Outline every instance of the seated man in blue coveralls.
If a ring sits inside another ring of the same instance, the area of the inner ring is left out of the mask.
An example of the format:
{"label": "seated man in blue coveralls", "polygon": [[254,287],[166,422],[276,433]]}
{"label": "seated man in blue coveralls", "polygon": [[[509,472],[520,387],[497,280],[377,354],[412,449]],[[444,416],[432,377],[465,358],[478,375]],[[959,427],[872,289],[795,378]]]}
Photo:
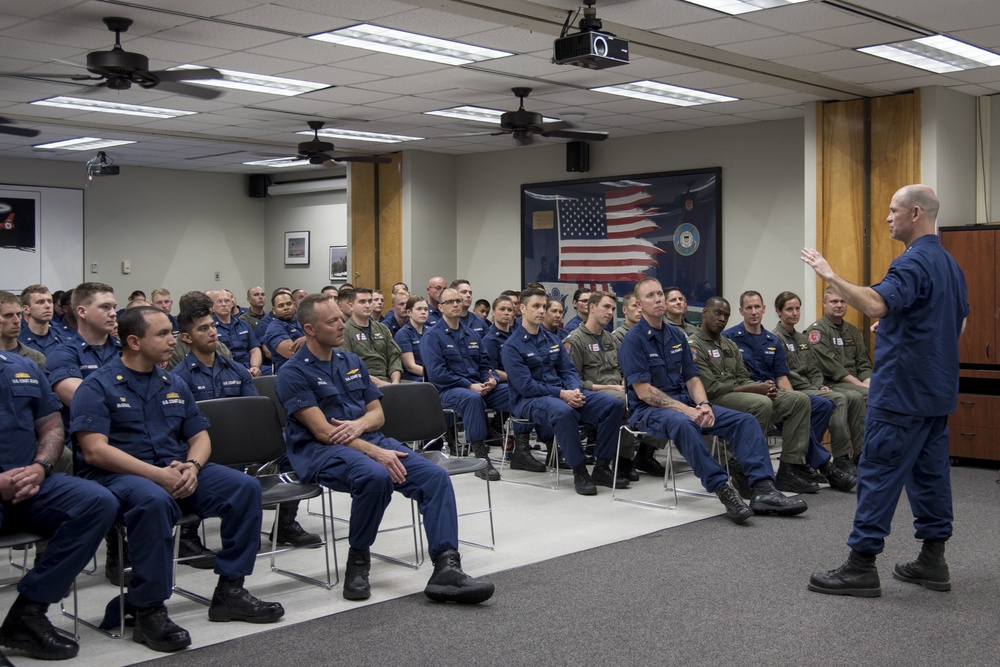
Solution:
{"label": "seated man in blue coveralls", "polygon": [[573,469],[575,491],[581,495],[596,495],[596,484],[626,488],[630,482],[627,477],[618,477],[610,470],[596,469],[594,478],[588,473],[579,429],[581,423],[595,425],[597,429],[596,458],[609,462],[615,459],[623,406],[618,400],[605,394],[584,390],[578,373],[560,340],[541,326],[545,315],[547,299],[543,289],[529,288],[521,293],[522,321],[501,349],[501,357],[508,376],[514,414],[529,419],[537,425],[549,425],[568,465]]}
{"label": "seated man in blue coveralls", "polygon": [[[0,352],[0,462],[0,524],[6,532],[22,530],[51,537],[43,554],[18,583],[18,595],[0,629],[0,645],[26,652],[30,657],[45,660],[60,660],[75,657],[79,650],[78,643],[56,632],[47,618],[48,607],[66,595],[78,573],[85,567],[115,519],[119,503],[110,492],[95,483],[53,472],[53,464],[59,460],[65,441],[59,403],[44,375],[34,363],[18,355]],[[10,665],[0,652],[0,664]]]}
{"label": "seated man in blue coveralls", "polygon": [[[182,310],[178,318],[181,340],[191,346],[190,352],[173,372],[187,384],[197,401],[219,398],[260,395],[248,370],[240,364],[217,353],[219,342],[215,321],[210,311],[201,305],[188,310]],[[306,532],[296,520],[299,502],[293,501],[281,504],[277,537],[278,544],[288,544],[298,547],[319,544],[322,540],[319,535]],[[203,547],[198,537],[198,525],[189,524],[182,527],[180,556],[199,555],[204,557],[182,561],[186,564],[205,569],[213,567],[214,563],[213,553]],[[290,470],[287,460],[283,456],[280,464]]]}
{"label": "seated man in blue coveralls", "polygon": [[[120,500],[122,519],[129,533],[133,573],[127,596],[127,611],[136,616],[133,640],[158,651],[175,651],[191,644],[189,633],[169,619],[164,602],[172,593],[172,529],[184,511],[222,518],[220,531],[223,547],[215,556],[215,571],[220,576],[208,611],[210,621],[240,620],[255,623],[271,623],[285,615],[281,604],[256,599],[244,587],[244,578],[252,573],[258,548],[262,513],[260,484],[244,473],[208,462],[211,454],[207,417],[200,413],[190,390],[180,378],[156,366],[170,357],[175,342],[170,321],[163,312],[146,306],[126,311],[119,322],[119,335],[124,342],[122,356],[91,374],[77,389],[71,405],[71,430],[82,451],[81,476],[104,485]],[[117,601],[108,606],[117,610]]]}
{"label": "seated man in blue coveralls", "polygon": [[44,285],[35,284],[24,288],[20,294],[20,299],[24,320],[24,325],[21,330],[19,338],[24,344],[44,355],[50,354],[66,335],[51,325],[53,310],[53,303],[52,296]]}
{"label": "seated man in blue coveralls", "polygon": [[[489,448],[485,441],[488,435],[486,409],[490,408],[503,412],[511,412],[510,399],[506,383],[501,385],[494,369],[490,365],[481,340],[477,334],[461,322],[462,297],[456,289],[449,288],[443,291],[440,303],[442,318],[438,325],[427,330],[421,341],[421,351],[427,380],[438,388],[443,406],[455,410],[463,420],[472,452],[477,457],[487,461],[487,470],[476,472],[478,476],[494,481],[500,480],[500,475],[489,462]],[[511,467],[536,472],[545,472],[546,466],[531,455],[526,432],[519,435],[511,460]]]}
{"label": "seated man in blue coveralls", "polygon": [[[832,487],[842,491],[851,491],[857,483],[852,474],[841,471],[833,464],[831,453],[821,445],[835,407],[834,401],[820,396],[794,391],[790,381],[784,346],[777,336],[762,326],[762,319],[765,309],[761,295],[754,291],[747,291],[740,295],[740,312],[744,320],[721,334],[735,343],[742,353],[742,358],[751,378],[756,382],[768,382],[773,384],[777,390],[794,394],[801,401],[803,397],[809,401],[810,411],[808,442],[804,460],[790,462],[792,470],[801,478],[814,484],[820,481],[827,481]],[[782,464],[788,463],[783,456]]]}
{"label": "seated man in blue coveralls", "polygon": [[276,376],[284,363],[294,355],[304,341],[303,333],[295,315],[296,311],[295,302],[290,292],[278,292],[272,296],[272,311],[275,317],[268,325],[262,341],[270,351],[273,362],[273,371]]}
{"label": "seated man in blue coveralls", "polygon": [[230,351],[232,359],[248,370],[251,376],[255,377],[260,375],[262,360],[262,355],[259,341],[255,333],[248,323],[241,319],[234,316],[232,310],[234,303],[226,290],[215,290],[207,293],[213,302],[213,310],[218,339],[226,345]]}
{"label": "seated man in blue coveralls", "polygon": [[[629,421],[633,426],[657,437],[671,439],[707,490],[717,495],[734,523],[741,524],[753,514],[797,515],[807,510],[807,506],[803,499],[786,497],[774,487],[774,475],[763,433],[755,419],[748,414],[711,405],[702,386],[688,343],[681,330],[664,322],[666,303],[662,285],[652,277],[638,282],[635,288],[643,316],[626,334],[618,351],[620,364],[628,387]],[[740,463],[753,491],[749,508],[730,484],[726,472],[712,456],[702,438],[703,432],[725,438]]]}
{"label": "seated man in blue coveralls", "polygon": [[286,433],[289,459],[300,479],[352,495],[348,557],[342,595],[350,601],[370,598],[370,547],[376,538],[378,527],[395,490],[418,501],[424,520],[434,571],[424,591],[431,600],[478,604],[492,597],[494,585],[468,576],[461,570],[454,491],[447,471],[378,431],[384,422],[379,393],[359,356],[337,348],[343,344],[345,326],[341,310],[328,294],[313,294],[301,301],[299,311],[307,342],[283,368],[277,379],[277,393],[288,413]]}

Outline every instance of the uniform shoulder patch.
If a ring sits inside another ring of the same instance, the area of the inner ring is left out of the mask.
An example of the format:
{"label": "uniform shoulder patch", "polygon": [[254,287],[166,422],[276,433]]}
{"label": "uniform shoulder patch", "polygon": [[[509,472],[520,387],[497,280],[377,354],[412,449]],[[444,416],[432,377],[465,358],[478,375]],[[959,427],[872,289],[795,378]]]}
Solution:
{"label": "uniform shoulder patch", "polygon": [[812,344],[816,344],[820,342],[822,337],[821,333],[818,329],[814,329],[809,332],[808,340]]}
{"label": "uniform shoulder patch", "polygon": [[698,359],[698,351],[694,346],[690,347],[692,359],[696,363]]}

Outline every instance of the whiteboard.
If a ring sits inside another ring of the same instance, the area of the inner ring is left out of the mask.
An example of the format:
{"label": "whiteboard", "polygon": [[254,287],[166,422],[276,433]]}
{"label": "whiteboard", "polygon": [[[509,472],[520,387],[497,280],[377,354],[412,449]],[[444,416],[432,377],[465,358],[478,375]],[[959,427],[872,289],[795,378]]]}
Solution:
{"label": "whiteboard", "polygon": [[82,282],[84,275],[84,239],[83,190],[77,189],[24,186],[0,185],[0,288],[18,294],[27,285],[42,283],[52,291],[69,289]]}

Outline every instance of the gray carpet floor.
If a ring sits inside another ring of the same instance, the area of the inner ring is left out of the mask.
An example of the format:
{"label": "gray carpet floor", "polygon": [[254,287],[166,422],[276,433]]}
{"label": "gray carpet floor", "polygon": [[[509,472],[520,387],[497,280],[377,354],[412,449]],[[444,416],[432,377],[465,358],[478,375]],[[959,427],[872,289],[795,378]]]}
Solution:
{"label": "gray carpet floor", "polygon": [[813,594],[805,588],[810,572],[837,567],[848,555],[844,542],[852,524],[854,496],[827,490],[806,497],[811,509],[799,518],[756,517],[740,528],[719,517],[491,575],[498,591],[491,602],[473,608],[434,604],[419,594],[149,661],[157,667],[176,665],[449,665],[666,665],[727,663],[745,665],[1000,665],[1000,486],[995,468],[953,468],[956,522],[947,554],[954,589],[949,593],[935,593],[892,579],[892,564],[914,558],[920,546],[913,540],[909,507],[904,493],[880,564],[882,598],[861,599]]}

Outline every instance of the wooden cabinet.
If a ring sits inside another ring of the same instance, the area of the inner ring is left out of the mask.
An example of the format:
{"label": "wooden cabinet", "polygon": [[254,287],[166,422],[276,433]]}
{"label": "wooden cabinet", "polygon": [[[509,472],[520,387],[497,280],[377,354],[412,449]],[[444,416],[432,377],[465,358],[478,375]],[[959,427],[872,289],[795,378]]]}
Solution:
{"label": "wooden cabinet", "polygon": [[979,225],[975,226],[941,228],[940,233],[942,244],[961,266],[965,274],[969,297],[970,312],[964,334],[959,340],[960,358],[960,391],[958,410],[949,418],[950,452],[952,456],[994,460],[1000,460],[1000,325],[1000,269],[996,266],[1000,247],[1000,225]]}

